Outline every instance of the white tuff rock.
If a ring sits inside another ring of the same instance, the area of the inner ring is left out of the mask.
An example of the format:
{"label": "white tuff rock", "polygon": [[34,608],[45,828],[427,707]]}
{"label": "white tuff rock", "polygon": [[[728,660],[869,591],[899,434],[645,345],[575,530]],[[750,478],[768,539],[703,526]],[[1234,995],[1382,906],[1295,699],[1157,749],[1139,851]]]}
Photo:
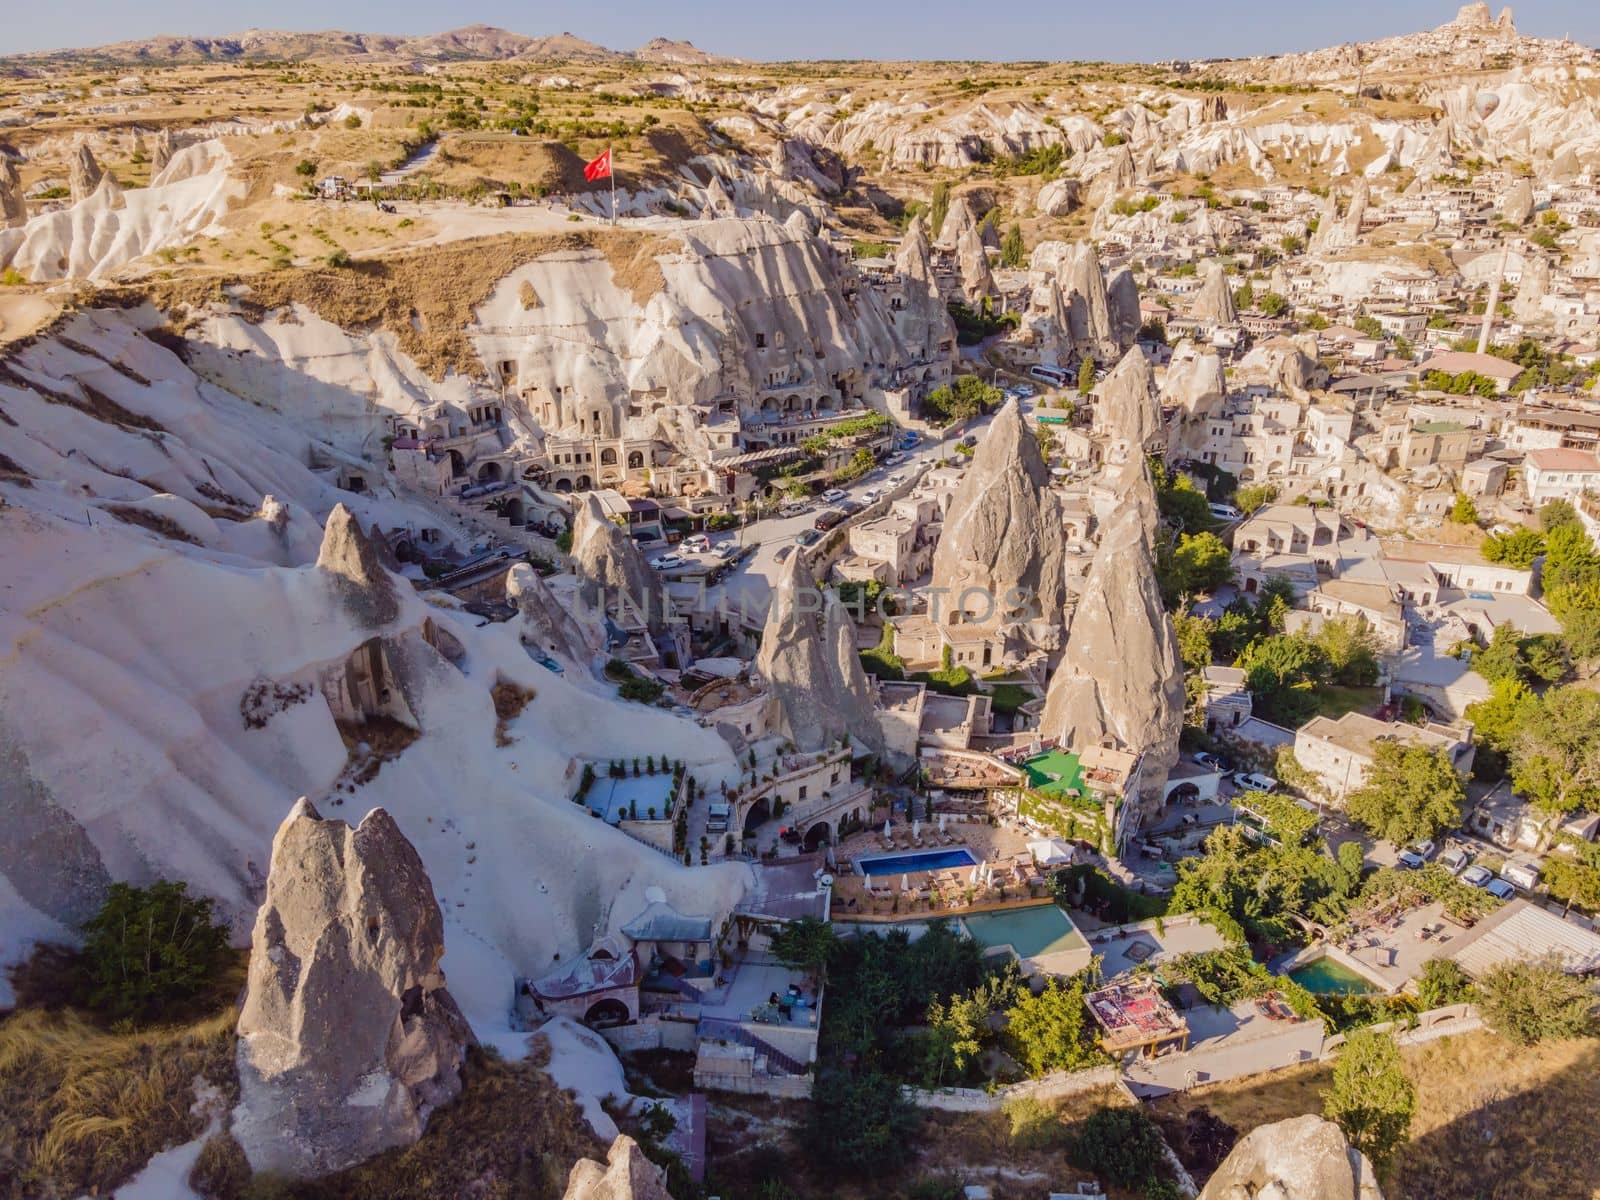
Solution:
{"label": "white tuff rock", "polygon": [[414,1143],[434,1110],[460,1093],[460,1068],[474,1035],[446,988],[440,964],[444,949],[442,916],[421,858],[386,811],[373,808],[354,830],[341,820],[324,820],[304,797],[296,803],[274,838],[265,899],[255,922],[246,995],[238,1023],[240,1096],[232,1128],[254,1169],[304,1178],[343,1169],[393,1146]]}
{"label": "white tuff rock", "polygon": [[1384,1200],[1372,1166],[1361,1152],[1351,1147],[1338,1125],[1310,1114],[1258,1127],[1238,1142],[1201,1192],[1200,1200]]}
{"label": "white tuff rock", "polygon": [[671,1200],[662,1171],[649,1161],[635,1141],[626,1135],[619,1135],[608,1150],[607,1165],[603,1167],[593,1159],[580,1159],[572,1168],[563,1200]]}
{"label": "white tuff rock", "polygon": [[573,529],[572,559],[575,572],[582,582],[583,600],[591,607],[632,606],[642,613],[653,631],[665,626],[664,594],[655,571],[649,566],[643,552],[622,528],[607,518],[597,496],[589,492],[577,509]]}
{"label": "white tuff rock", "polygon": [[1213,263],[1207,271],[1204,282],[1191,305],[1191,316],[1198,321],[1207,322],[1220,326],[1231,325],[1237,321],[1237,311],[1224,267],[1219,263]]}

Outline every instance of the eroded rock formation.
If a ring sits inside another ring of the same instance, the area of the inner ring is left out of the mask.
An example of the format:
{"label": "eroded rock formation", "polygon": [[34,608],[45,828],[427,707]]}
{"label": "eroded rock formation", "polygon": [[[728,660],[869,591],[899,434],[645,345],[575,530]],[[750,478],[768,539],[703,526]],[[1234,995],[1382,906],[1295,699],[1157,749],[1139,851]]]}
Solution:
{"label": "eroded rock formation", "polygon": [[1114,344],[1109,301],[1105,278],[1092,243],[1078,242],[1067,265],[1067,274],[1063,285],[1069,296],[1069,314],[1080,352],[1107,357]]}
{"label": "eroded rock formation", "polygon": [[975,225],[962,229],[956,248],[957,263],[961,281],[963,295],[968,305],[975,308],[988,298],[996,294],[997,289],[988,260],[988,253],[981,235]]}
{"label": "eroded rock formation", "polygon": [[1131,270],[1125,267],[1118,270],[1111,276],[1107,285],[1107,294],[1110,336],[1121,350],[1134,345],[1141,325],[1140,300],[1136,281]]}
{"label": "eroded rock formation", "polygon": [[379,549],[363,531],[354,515],[341,504],[336,504],[328,517],[316,566],[330,577],[342,603],[364,625],[372,629],[387,624],[399,614],[400,604],[393,578],[384,567]]}
{"label": "eroded rock formation", "polygon": [[[992,599],[994,613],[1013,616],[1029,627],[1029,639],[1044,646],[1059,645],[1065,599],[1062,516],[1058,499],[1048,490],[1049,472],[1033,433],[1023,421],[1017,402],[1011,400],[999,411],[977,447],[971,463],[948,508],[932,566],[932,588],[942,590],[942,611],[948,614],[960,605],[976,615],[990,603],[977,601],[977,593]],[[962,605],[961,596],[970,589],[975,593],[973,605]],[[1015,607],[1007,601],[1008,595],[1023,599]]]}
{"label": "eroded rock formation", "polygon": [[100,186],[104,173],[86,142],[78,142],[69,162],[69,185],[71,201],[75,204],[89,197]]}
{"label": "eroded rock formation", "polygon": [[433,1111],[460,1093],[460,1068],[474,1035],[445,986],[440,964],[444,949],[442,914],[420,857],[386,810],[373,808],[354,830],[341,820],[326,820],[302,797],[274,836],[265,900],[256,917],[246,994],[238,1025],[239,1102],[231,1128],[254,1169],[303,1178],[342,1169],[389,1148],[416,1141]]}
{"label": "eroded rock formation", "polygon": [[626,1135],[618,1135],[607,1153],[607,1165],[603,1167],[593,1159],[580,1159],[572,1168],[563,1200],[671,1200],[662,1171],[649,1161],[635,1141]]}
{"label": "eroded rock formation", "polygon": [[903,301],[891,314],[895,330],[907,352],[920,362],[940,358],[940,345],[954,346],[955,331],[949,313],[940,296],[932,265],[925,224],[919,215],[907,231],[896,253],[896,264]]}
{"label": "eroded rock formation", "polygon": [[9,158],[0,154],[0,228],[10,228],[24,224],[27,219],[27,211],[18,174],[14,165]]}
{"label": "eroded rock formation", "polygon": [[608,611],[621,607],[641,614],[652,629],[658,631],[666,625],[664,595],[655,571],[649,565],[643,552],[621,527],[607,517],[596,494],[588,493],[577,507],[573,529],[572,557],[574,570],[581,581],[583,600],[592,608],[604,607]]}
{"label": "eroded rock formation", "polygon": [[538,653],[556,655],[578,664],[587,662],[599,649],[599,642],[552,593],[542,577],[530,564],[519,562],[512,566],[506,579],[506,596],[516,606],[521,618],[520,636],[523,644]]}
{"label": "eroded rock formation", "polygon": [[774,725],[803,750],[816,751],[849,736],[881,753],[885,742],[876,714],[871,684],[864,673],[855,647],[853,622],[834,593],[817,587],[802,554],[795,551],[779,569],[755,668],[768,685],[774,707]]}
{"label": "eroded rock formation", "polygon": [[1151,368],[1142,350],[1135,346],[1126,352],[1097,390],[1095,418],[1097,428],[1110,439],[1108,461],[1119,462],[1140,456],[1144,447],[1162,431],[1161,407],[1155,392]]}
{"label": "eroded rock formation", "polygon": [[1043,736],[1060,738],[1066,746],[1085,747],[1108,741],[1144,756],[1140,790],[1146,801],[1159,800],[1168,771],[1175,764],[1184,705],[1183,668],[1169,616],[1164,609],[1156,579],[1151,529],[1155,505],[1149,473],[1143,459],[1134,459],[1113,476],[1114,490],[1127,498],[1102,527],[1100,543],[1075,610],[1063,657],[1050,681],[1040,728]]}
{"label": "eroded rock formation", "polygon": [[1502,205],[1502,219],[1511,224],[1520,226],[1526,223],[1534,211],[1534,198],[1530,180],[1526,178],[1518,178],[1509,189]]}
{"label": "eroded rock formation", "polygon": [[1207,271],[1204,282],[1191,305],[1191,315],[1198,321],[1211,323],[1215,325],[1231,325],[1237,321],[1237,311],[1224,267],[1219,263],[1213,263]]}
{"label": "eroded rock formation", "polygon": [[1338,1125],[1315,1115],[1305,1115],[1256,1128],[1237,1143],[1202,1191],[1199,1200],[1384,1200],[1373,1169],[1363,1154],[1351,1147]]}

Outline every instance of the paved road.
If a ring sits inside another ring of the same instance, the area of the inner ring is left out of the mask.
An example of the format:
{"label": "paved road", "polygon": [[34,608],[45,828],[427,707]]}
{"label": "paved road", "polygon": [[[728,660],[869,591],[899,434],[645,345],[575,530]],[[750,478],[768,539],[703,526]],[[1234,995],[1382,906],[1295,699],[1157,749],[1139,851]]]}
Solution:
{"label": "paved road", "polygon": [[[818,514],[827,506],[818,501],[814,501],[806,512],[792,517],[772,516],[763,518],[748,527],[714,536],[713,543],[730,542],[747,546],[754,544],[758,549],[721,583],[731,606],[743,605],[748,612],[764,614],[778,565],[778,553],[786,547],[795,547],[798,533],[812,528]],[[905,461],[893,467],[879,467],[844,490],[856,501],[869,489],[885,487],[890,474],[904,472],[909,476],[921,474],[954,453],[955,438],[938,439],[925,436],[923,441],[906,455]],[[983,417],[969,426],[967,432],[981,432],[989,418]]]}

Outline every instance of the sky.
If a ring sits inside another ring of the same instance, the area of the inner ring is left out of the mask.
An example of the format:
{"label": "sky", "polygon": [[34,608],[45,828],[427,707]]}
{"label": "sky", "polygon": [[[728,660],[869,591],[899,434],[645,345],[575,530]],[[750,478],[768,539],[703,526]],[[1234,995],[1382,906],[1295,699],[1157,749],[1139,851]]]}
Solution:
{"label": "sky", "polygon": [[[1333,5],[1238,0],[1142,0],[1138,3],[1076,0],[1012,0],[987,6],[968,0],[930,0],[891,4],[883,0],[819,0],[778,4],[765,0],[700,0],[672,7],[657,0],[597,0],[521,3],[499,0],[443,5],[415,0],[241,0],[232,4],[206,0],[63,0],[40,7],[17,2],[0,28],[0,53],[101,44],[162,34],[222,36],[249,27],[425,35],[476,22],[534,35],[568,31],[611,48],[632,49],[654,36],[684,38],[709,51],[757,60],[824,58],[1150,61],[1171,58],[1233,57],[1301,50],[1428,29],[1454,16],[1453,0],[1341,0]],[[1515,6],[1518,28],[1528,34],[1600,44],[1600,4],[1593,0],[1544,0]]]}

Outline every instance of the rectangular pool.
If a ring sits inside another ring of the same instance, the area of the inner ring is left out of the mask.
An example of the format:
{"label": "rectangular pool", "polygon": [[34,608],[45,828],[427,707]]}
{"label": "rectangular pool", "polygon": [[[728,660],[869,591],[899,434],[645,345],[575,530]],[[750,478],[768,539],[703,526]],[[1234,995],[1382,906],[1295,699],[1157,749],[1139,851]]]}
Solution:
{"label": "rectangular pool", "polygon": [[970,936],[986,948],[1009,945],[1020,958],[1029,958],[1086,947],[1086,942],[1066,914],[1053,903],[1012,910],[963,916],[962,923]]}
{"label": "rectangular pool", "polygon": [[1329,957],[1322,957],[1288,972],[1288,977],[1313,993],[1339,995],[1358,995],[1369,994],[1379,990],[1373,983],[1358,973]]}
{"label": "rectangular pool", "polygon": [[892,853],[857,859],[855,865],[862,874],[872,876],[975,866],[978,860],[966,847],[903,853]]}

